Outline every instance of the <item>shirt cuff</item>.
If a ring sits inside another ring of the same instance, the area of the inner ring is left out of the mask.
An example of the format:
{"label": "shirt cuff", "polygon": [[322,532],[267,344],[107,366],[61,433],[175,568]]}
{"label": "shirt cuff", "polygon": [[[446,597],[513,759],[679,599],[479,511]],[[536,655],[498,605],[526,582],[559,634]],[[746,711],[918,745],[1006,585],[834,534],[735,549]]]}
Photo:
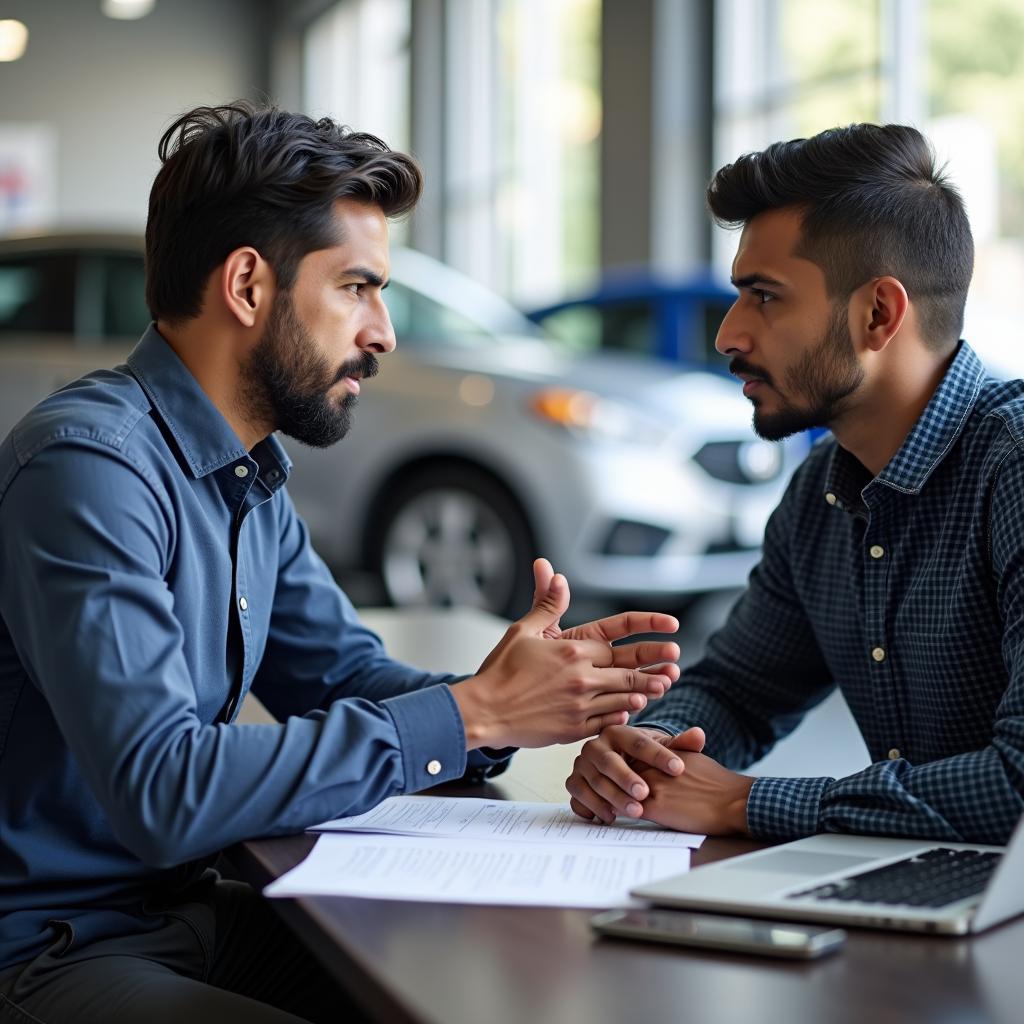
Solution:
{"label": "shirt cuff", "polygon": [[381,704],[391,715],[398,734],[405,779],[403,792],[410,793],[462,777],[467,765],[466,739],[461,716],[448,684],[438,684],[383,700]]}
{"label": "shirt cuff", "polygon": [[629,725],[636,728],[647,728],[656,729],[669,735],[674,736],[685,730],[679,728],[673,723],[653,717],[649,720],[645,720],[634,717],[629,721]]}
{"label": "shirt cuff", "polygon": [[788,840],[812,835],[820,831],[819,825],[821,800],[826,787],[835,780],[827,777],[800,778],[761,777],[755,780],[749,794],[747,804],[747,827],[752,836],[759,839]]}
{"label": "shirt cuff", "polygon": [[507,769],[511,758],[518,748],[514,747],[509,747],[497,749],[484,747],[469,752],[467,760],[467,769],[464,776],[464,781],[473,784],[480,783],[500,775]]}

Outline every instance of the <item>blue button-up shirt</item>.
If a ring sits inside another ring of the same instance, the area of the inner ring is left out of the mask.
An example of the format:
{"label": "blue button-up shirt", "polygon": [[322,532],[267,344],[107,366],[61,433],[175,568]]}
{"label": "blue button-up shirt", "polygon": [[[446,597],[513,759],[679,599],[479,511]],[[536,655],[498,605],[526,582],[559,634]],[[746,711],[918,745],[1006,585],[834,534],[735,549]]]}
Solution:
{"label": "blue button-up shirt", "polygon": [[[391,794],[414,791],[495,764],[481,752],[466,755],[463,726],[445,676],[432,675],[390,659],[317,558],[285,488],[290,462],[273,436],[247,451],[171,348],[152,327],[123,367],[90,374],[42,402],[3,440],[0,457],[0,966],[25,959],[47,945],[50,920],[68,920],[80,937],[91,938],[137,927],[146,894],[190,875],[189,868],[172,870],[245,838],[295,832],[328,818],[364,810]],[[232,724],[242,698],[251,689],[283,724]]]}
{"label": "blue button-up shirt", "polygon": [[707,754],[738,770],[760,758],[836,686],[841,688],[875,763],[848,778],[761,778],[753,783],[748,804],[748,826],[756,837],[793,838],[817,832],[838,831],[1005,843],[1024,808],[1024,384],[989,379],[973,351],[963,342],[943,380],[901,448],[875,478],[832,439],[820,441],[794,478],[767,528],[762,560],[724,627],[711,638],[705,657],[639,722],[676,730],[699,724],[707,731]]}

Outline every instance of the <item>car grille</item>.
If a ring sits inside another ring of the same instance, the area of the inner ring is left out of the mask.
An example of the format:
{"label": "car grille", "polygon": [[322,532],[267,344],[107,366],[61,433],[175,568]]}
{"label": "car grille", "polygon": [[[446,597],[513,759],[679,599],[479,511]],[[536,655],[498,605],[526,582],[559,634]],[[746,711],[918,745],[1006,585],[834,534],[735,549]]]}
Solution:
{"label": "car grille", "polygon": [[604,543],[600,549],[600,554],[636,557],[652,557],[656,556],[670,535],[670,531],[648,524],[638,522],[619,520],[612,524]]}

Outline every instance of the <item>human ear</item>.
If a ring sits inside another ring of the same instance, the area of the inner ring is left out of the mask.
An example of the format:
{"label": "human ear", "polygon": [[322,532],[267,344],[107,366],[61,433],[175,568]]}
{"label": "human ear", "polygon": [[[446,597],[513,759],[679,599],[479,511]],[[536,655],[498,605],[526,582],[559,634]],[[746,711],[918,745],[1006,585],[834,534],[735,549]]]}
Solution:
{"label": "human ear", "polygon": [[245,327],[256,326],[261,309],[271,301],[273,276],[267,263],[253,247],[243,247],[230,252],[220,269],[220,294],[226,310]]}
{"label": "human ear", "polygon": [[861,319],[864,343],[873,351],[882,351],[899,331],[909,310],[909,298],[903,285],[895,277],[888,276],[875,279],[864,286],[861,300],[862,312]]}

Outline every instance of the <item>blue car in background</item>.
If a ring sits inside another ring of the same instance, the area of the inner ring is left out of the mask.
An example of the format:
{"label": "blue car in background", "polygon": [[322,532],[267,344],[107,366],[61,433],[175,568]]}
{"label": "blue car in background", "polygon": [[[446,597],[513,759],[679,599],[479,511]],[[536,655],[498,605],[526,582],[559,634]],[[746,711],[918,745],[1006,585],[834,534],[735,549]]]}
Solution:
{"label": "blue car in background", "polygon": [[[655,357],[691,369],[728,375],[728,360],[715,350],[715,340],[722,321],[736,299],[736,290],[705,270],[674,282],[654,274],[648,267],[608,274],[593,290],[526,313],[528,318],[541,326],[548,335],[579,352],[608,349]],[[806,432],[807,446],[827,431],[818,428]]]}
{"label": "blue car in background", "polygon": [[559,341],[577,350],[614,349],[652,356],[682,365],[687,368],[727,372],[727,361],[713,348],[721,321],[737,296],[734,289],[721,283],[708,272],[698,273],[679,281],[669,281],[644,268],[606,276],[595,289],[527,313],[528,317]]}

